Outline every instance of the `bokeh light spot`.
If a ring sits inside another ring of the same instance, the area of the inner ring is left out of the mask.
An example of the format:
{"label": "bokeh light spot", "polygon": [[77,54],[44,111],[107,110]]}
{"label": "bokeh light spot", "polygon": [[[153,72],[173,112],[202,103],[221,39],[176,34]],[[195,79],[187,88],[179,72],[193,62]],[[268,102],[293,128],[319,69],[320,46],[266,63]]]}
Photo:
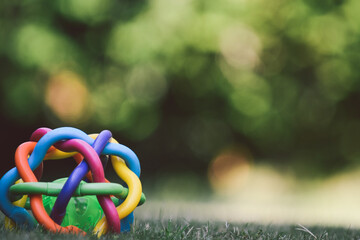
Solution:
{"label": "bokeh light spot", "polygon": [[139,141],[148,138],[157,128],[160,122],[160,118],[158,110],[150,106],[144,106],[146,107],[134,105],[134,103],[129,101],[125,101],[122,105],[119,112],[117,114],[116,119],[116,123],[120,125],[125,136],[129,137],[130,139]]}
{"label": "bokeh light spot", "polygon": [[129,76],[127,80],[127,94],[131,100],[139,103],[146,104],[152,104],[159,100],[166,93],[167,87],[167,83],[161,72],[159,68],[153,67],[141,67],[139,66],[132,71]]}
{"label": "bokeh light spot", "polygon": [[344,49],[347,43],[348,28],[345,21],[337,16],[328,14],[328,15],[313,17],[311,21],[309,22],[307,34],[305,36],[308,42],[316,48],[316,51],[327,54],[334,54],[341,53]]}
{"label": "bokeh light spot", "polygon": [[208,171],[208,177],[211,184],[216,193],[230,195],[237,194],[239,189],[243,186],[246,181],[249,174],[251,163],[251,155],[248,150],[246,150],[243,148],[235,148],[237,149],[224,150],[210,163]]}
{"label": "bokeh light spot", "polygon": [[228,64],[236,68],[253,69],[259,62],[259,54],[261,50],[262,46],[261,41],[255,32],[248,27],[241,25],[236,26],[228,28],[222,33],[220,40],[220,49],[221,53],[225,59]]}
{"label": "bokeh light spot", "polygon": [[317,75],[319,78],[319,86],[322,91],[326,96],[335,101],[338,101],[344,98],[347,94],[352,88],[355,81],[352,75],[351,70],[348,63],[344,61],[337,59],[333,59],[331,60],[325,61],[318,67],[317,71]]}
{"label": "bokeh light spot", "polygon": [[[120,72],[116,76],[108,77],[108,81],[104,83],[99,84],[92,92],[91,96],[94,107],[94,111],[95,121],[101,126],[109,128],[120,129],[124,127],[123,121],[120,124],[116,117],[121,110],[125,97],[125,93],[123,79]],[[122,117],[127,121],[131,121],[131,119],[126,119],[129,117],[122,114]]]}
{"label": "bokeh light spot", "polygon": [[66,123],[74,124],[86,121],[89,116],[89,93],[87,88],[84,82],[80,76],[72,72],[64,71],[60,73],[55,75],[50,78],[46,88],[46,103],[56,115],[59,119]]}
{"label": "bokeh light spot", "polygon": [[65,16],[79,20],[88,23],[94,23],[102,21],[109,16],[108,11],[111,7],[111,1],[107,0],[61,0],[56,2],[60,10]]}
{"label": "bokeh light spot", "polygon": [[231,76],[233,77],[229,81],[233,87],[233,91],[229,96],[232,104],[236,110],[247,116],[252,117],[257,117],[265,114],[269,112],[271,105],[272,96],[270,87],[267,82],[258,76],[254,74],[240,74],[240,75]]}
{"label": "bokeh light spot", "polygon": [[73,60],[75,57],[75,52],[68,42],[58,34],[47,28],[43,26],[35,24],[26,24],[19,29],[16,34],[14,43],[15,49],[15,57],[18,62],[25,66],[35,66],[40,67],[48,71],[59,65],[64,62]]}

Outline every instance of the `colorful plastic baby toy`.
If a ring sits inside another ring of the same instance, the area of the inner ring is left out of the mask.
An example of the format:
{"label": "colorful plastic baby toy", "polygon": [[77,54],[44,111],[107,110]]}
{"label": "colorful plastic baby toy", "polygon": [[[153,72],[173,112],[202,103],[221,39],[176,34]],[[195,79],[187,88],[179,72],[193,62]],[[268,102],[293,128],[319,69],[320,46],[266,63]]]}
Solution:
{"label": "colorful plastic baby toy", "polygon": [[[29,141],[22,144],[17,148],[15,155],[15,163],[16,167],[7,172],[0,180],[0,210],[6,215],[5,226],[8,230],[17,226],[21,227],[34,228],[38,223],[46,229],[53,232],[84,234],[91,229],[95,235],[100,236],[110,230],[117,233],[129,231],[134,220],[133,211],[137,206],[145,203],[145,197],[142,193],[142,186],[139,179],[140,173],[140,163],[135,153],[127,147],[118,143],[112,136],[111,131],[105,130],[98,134],[89,135],[75,128],[63,127],[52,130],[48,128],[39,128],[32,135]],[[52,182],[38,182],[41,178],[43,169],[43,160],[51,160],[68,158],[73,157],[78,164],[68,178],[59,179]],[[128,188],[116,183],[111,183],[104,177],[104,166],[108,159],[109,155],[116,174],[127,184]],[[27,210],[32,210],[32,216]]]}

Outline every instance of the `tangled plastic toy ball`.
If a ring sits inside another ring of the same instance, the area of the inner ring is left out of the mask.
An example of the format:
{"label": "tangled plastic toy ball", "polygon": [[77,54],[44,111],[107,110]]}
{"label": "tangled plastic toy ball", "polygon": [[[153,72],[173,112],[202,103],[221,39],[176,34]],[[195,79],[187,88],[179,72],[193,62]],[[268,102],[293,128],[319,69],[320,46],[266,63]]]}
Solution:
{"label": "tangled plastic toy ball", "polygon": [[[129,231],[134,221],[133,210],[145,202],[145,197],[142,193],[142,186],[139,179],[140,173],[140,163],[135,153],[127,147],[118,143],[112,136],[111,131],[105,130],[98,134],[89,135],[75,128],[63,127],[52,130],[48,128],[39,128],[31,136],[29,141],[22,144],[17,148],[15,155],[15,163],[16,167],[8,171],[0,180],[0,210],[6,215],[5,226],[8,230],[17,227],[34,228],[39,224],[51,232],[72,233],[85,235],[90,230],[99,237],[109,231],[117,233]],[[78,164],[69,177],[56,180],[52,182],[39,182],[42,176],[44,160],[54,160],[63,159],[73,157]],[[117,175],[124,181],[128,188],[116,183],[111,183],[105,178],[104,168],[109,158]],[[26,210],[31,210],[31,214]]]}

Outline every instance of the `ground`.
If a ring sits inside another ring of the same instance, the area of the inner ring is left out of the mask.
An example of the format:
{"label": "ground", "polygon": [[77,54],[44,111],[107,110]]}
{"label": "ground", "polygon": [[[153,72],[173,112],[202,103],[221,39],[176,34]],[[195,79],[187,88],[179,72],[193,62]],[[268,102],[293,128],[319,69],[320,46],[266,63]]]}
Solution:
{"label": "ground", "polygon": [[[272,225],[244,224],[235,224],[223,222],[188,222],[182,219],[176,220],[137,220],[131,233],[117,235],[113,234],[108,234],[101,239],[175,239],[241,239],[248,240],[253,239],[270,240],[274,239],[283,240],[313,239],[326,240],[334,239],[339,240],[343,240],[360,239],[360,229],[327,227],[323,226],[306,227],[298,225],[280,225],[282,226]],[[2,227],[0,231],[1,239],[20,240],[26,240],[49,239],[53,240],[90,239],[98,239],[94,236],[89,235],[83,237],[72,235],[62,235],[49,233],[40,228],[32,231],[20,230],[16,230],[10,231],[6,230]],[[1,220],[1,226],[3,226],[3,218]]]}

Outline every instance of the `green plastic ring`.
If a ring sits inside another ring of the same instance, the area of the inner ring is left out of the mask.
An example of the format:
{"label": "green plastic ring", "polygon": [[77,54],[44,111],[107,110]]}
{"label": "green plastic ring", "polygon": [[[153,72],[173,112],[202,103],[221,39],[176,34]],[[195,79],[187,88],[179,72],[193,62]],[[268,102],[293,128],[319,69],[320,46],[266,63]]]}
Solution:
{"label": "green plastic ring", "polygon": [[[13,185],[10,188],[11,199],[16,200],[20,195],[37,194],[42,194],[50,196],[57,196],[60,192],[64,184],[60,183],[48,182],[26,182]],[[74,197],[80,196],[91,195],[113,195],[121,199],[125,199],[128,194],[128,189],[119,184],[115,183],[89,183],[81,182],[73,194]],[[142,205],[146,200],[144,193],[142,193],[140,201],[138,206]]]}

